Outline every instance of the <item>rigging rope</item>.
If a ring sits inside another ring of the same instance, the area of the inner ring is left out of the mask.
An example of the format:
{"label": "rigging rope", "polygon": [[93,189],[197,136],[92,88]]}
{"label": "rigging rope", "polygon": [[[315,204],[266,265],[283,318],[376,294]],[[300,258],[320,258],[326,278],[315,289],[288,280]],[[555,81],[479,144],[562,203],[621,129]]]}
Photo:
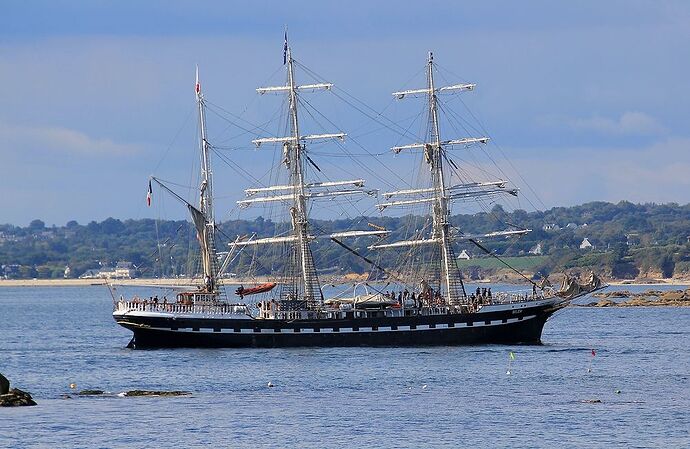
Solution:
{"label": "rigging rope", "polygon": [[526,276],[521,272],[506,262],[497,255],[492,252],[486,248],[474,239],[467,240],[472,243],[489,255],[495,258],[500,262],[535,286],[538,287],[538,285],[532,280]]}

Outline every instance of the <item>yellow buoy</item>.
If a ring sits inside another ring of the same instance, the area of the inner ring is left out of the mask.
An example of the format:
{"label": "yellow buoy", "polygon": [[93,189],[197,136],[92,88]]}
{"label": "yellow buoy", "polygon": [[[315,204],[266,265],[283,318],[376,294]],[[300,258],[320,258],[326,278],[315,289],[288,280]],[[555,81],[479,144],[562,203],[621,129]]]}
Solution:
{"label": "yellow buoy", "polygon": [[70,383],[69,385],[70,389],[76,389],[77,386],[76,383]]}

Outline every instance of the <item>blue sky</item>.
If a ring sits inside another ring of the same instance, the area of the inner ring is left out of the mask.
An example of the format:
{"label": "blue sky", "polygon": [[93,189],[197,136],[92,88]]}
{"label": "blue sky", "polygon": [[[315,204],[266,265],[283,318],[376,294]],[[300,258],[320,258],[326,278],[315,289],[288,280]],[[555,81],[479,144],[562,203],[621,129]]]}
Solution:
{"label": "blue sky", "polygon": [[[254,89],[265,83],[282,83],[282,27],[288,23],[296,59],[375,109],[405,116],[408,106],[389,106],[391,91],[420,84],[427,51],[433,49],[449,83],[459,79],[479,83],[476,91],[461,98],[497,143],[506,172],[520,171],[510,179],[530,197],[528,185],[539,194],[516,207],[571,205],[593,200],[688,203],[690,188],[690,82],[690,3],[679,1],[372,2],[80,1],[4,1],[0,22],[0,221],[23,225],[35,218],[60,225],[74,218],[81,223],[108,218],[142,218],[155,214],[144,206],[147,177],[153,173],[168,179],[190,178],[189,163],[195,161],[195,138],[193,86],[194,64],[200,64],[207,100],[251,121],[262,121],[278,108],[281,100],[256,97]],[[347,132],[367,129],[366,118],[349,107],[331,105],[328,96],[314,100]],[[247,184],[217,164],[219,205],[228,210]],[[237,148],[256,136],[242,134],[213,117],[209,123],[211,137]],[[375,154],[402,140],[388,133],[360,133],[357,140]],[[247,150],[227,154],[247,168],[263,157]],[[401,158],[385,162],[403,174],[408,160]]]}

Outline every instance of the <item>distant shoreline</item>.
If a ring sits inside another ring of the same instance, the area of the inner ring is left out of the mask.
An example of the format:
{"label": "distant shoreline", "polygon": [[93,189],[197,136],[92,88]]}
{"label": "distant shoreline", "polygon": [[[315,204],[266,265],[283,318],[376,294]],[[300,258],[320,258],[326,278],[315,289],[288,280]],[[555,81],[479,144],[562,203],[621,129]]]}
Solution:
{"label": "distant shoreline", "polygon": [[[107,281],[106,279],[22,279],[0,280],[0,288],[5,287],[75,287],[98,286],[105,286],[109,283],[116,286],[162,286],[166,286],[183,287],[196,285],[200,283],[200,279],[182,278],[169,278],[158,279],[137,278],[135,279],[120,279]],[[237,280],[233,279],[225,282],[228,285],[241,284],[243,280]]]}
{"label": "distant shoreline", "polygon": [[[0,279],[0,288],[5,287],[71,287],[106,286],[106,279],[12,279],[8,280]],[[122,286],[144,287],[153,286],[160,286],[185,287],[199,284],[200,279],[182,278],[166,278],[158,279],[138,278],[134,279],[126,279],[110,280],[111,284]],[[648,280],[638,282],[625,280],[607,282],[611,287],[644,286],[650,287],[659,286],[683,286],[690,285],[690,280],[684,279],[663,279],[653,283]],[[224,280],[225,285],[251,284],[269,282],[269,278],[255,278],[249,279],[233,278]],[[489,281],[489,283],[511,283],[504,280]],[[486,284],[486,281],[474,282],[465,282],[471,284],[479,283]]]}

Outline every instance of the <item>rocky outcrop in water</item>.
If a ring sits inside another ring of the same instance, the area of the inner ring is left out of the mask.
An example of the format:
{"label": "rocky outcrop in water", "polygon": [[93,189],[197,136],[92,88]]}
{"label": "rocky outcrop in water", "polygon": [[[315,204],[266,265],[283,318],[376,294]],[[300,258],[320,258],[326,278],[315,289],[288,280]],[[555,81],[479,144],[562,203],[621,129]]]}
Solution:
{"label": "rocky outcrop in water", "polygon": [[9,380],[0,373],[0,406],[6,407],[15,406],[33,406],[37,405],[29,393],[23,391],[15,388],[11,389]]}
{"label": "rocky outcrop in water", "polygon": [[37,405],[29,393],[15,388],[14,389],[10,389],[8,393],[4,395],[0,395],[0,406],[6,407],[15,406],[33,406]]}
{"label": "rocky outcrop in water", "polygon": [[[674,290],[668,291],[652,290],[648,290],[644,292],[634,293],[627,290],[622,290],[597,293],[592,296],[600,300],[596,302],[591,302],[582,306],[589,307],[624,307],[647,306],[668,306],[675,307],[690,306],[690,289],[684,290]],[[625,301],[614,301],[611,299],[628,299]]]}
{"label": "rocky outcrop in water", "polygon": [[0,395],[4,395],[8,393],[10,385],[9,381],[5,376],[0,373]]}

